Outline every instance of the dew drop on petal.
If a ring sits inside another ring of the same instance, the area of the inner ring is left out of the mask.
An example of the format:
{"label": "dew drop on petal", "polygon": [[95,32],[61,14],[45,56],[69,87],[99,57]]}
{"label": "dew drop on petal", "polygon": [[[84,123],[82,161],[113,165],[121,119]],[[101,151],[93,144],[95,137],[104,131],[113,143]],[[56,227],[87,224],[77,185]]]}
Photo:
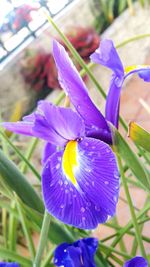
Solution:
{"label": "dew drop on petal", "polygon": [[104,181],[105,185],[108,185],[110,183],[108,181]]}
{"label": "dew drop on petal", "polygon": [[65,193],[68,194],[69,190],[67,189],[65,189]]}
{"label": "dew drop on petal", "polygon": [[61,204],[60,207],[62,210],[64,208],[64,204]]}
{"label": "dew drop on petal", "polygon": [[95,184],[95,183],[96,182],[92,181],[92,185],[94,188]]}
{"label": "dew drop on petal", "polygon": [[114,173],[114,177],[117,179],[119,179],[119,174],[116,170]]}
{"label": "dew drop on petal", "polygon": [[83,207],[81,207],[81,212],[84,213],[85,212],[85,208]]}
{"label": "dew drop on petal", "polygon": [[95,206],[95,209],[96,211],[100,211],[100,208],[97,206]]}
{"label": "dew drop on petal", "polygon": [[59,162],[56,166],[57,171],[60,167],[60,163]]}

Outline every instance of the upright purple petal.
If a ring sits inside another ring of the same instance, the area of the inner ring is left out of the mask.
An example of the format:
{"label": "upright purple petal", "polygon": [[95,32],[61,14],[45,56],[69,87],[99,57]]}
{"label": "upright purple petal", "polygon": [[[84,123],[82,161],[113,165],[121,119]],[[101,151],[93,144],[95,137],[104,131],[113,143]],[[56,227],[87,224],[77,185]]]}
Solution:
{"label": "upright purple petal", "polygon": [[111,81],[109,90],[106,101],[105,114],[105,118],[106,116],[107,121],[111,122],[116,128],[118,128],[119,116],[120,101],[120,97],[123,81],[124,80],[118,80],[115,74],[114,74]]}
{"label": "upright purple petal", "polygon": [[98,64],[100,64],[109,68],[120,78],[124,75],[124,71],[122,63],[116,50],[112,41],[110,40],[104,39],[106,40],[101,40],[99,48],[93,53],[90,57],[92,61]]}
{"label": "upright purple petal", "polygon": [[23,118],[23,121],[15,123],[3,123],[2,125],[9,130],[18,133],[37,137],[55,145],[64,146],[68,140],[73,140],[84,136],[85,131],[85,127],[83,121],[80,116],[69,108],[58,107],[53,105],[48,102],[44,101],[39,101],[38,107],[36,111],[30,115]]}
{"label": "upright purple petal", "polygon": [[109,130],[108,127],[107,123],[103,116],[93,103],[90,98],[86,87],[78,72],[69,57],[64,48],[58,42],[54,41],[53,44],[53,54],[57,68],[58,72],[59,81],[62,87],[69,96],[71,102],[82,117],[84,119],[85,123],[88,127],[91,127],[92,125],[96,126],[100,128]]}
{"label": "upright purple petal", "polygon": [[149,266],[147,260],[142,257],[138,256],[135,257],[125,263],[123,267],[148,267]]}
{"label": "upright purple petal", "polygon": [[98,140],[90,138],[86,138],[81,141],[70,141],[67,145],[64,152],[62,151],[53,154],[46,162],[42,175],[42,186],[44,202],[47,209],[53,216],[65,223],[79,228],[88,229],[94,229],[100,223],[104,223],[108,217],[114,215],[118,198],[119,188],[119,175],[115,157],[109,146]]}

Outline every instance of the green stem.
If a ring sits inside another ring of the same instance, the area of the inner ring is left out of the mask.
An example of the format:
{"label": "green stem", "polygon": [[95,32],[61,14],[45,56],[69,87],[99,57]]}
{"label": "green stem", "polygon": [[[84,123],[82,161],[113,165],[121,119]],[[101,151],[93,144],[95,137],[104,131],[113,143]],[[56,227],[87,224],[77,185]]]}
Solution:
{"label": "green stem", "polygon": [[[13,213],[10,213],[9,218],[9,231],[8,235],[9,245],[9,249],[12,251],[16,251],[16,241],[17,237],[16,232],[17,225],[17,221]],[[15,201],[12,201],[11,206],[11,207],[13,210],[14,212],[15,210]]]}
{"label": "green stem", "polygon": [[118,165],[120,170],[121,177],[123,186],[124,186],[125,193],[128,201],[128,204],[129,206],[132,219],[135,230],[135,234],[137,239],[137,243],[138,242],[141,253],[144,256],[142,257],[146,257],[146,255],[142,240],[139,228],[137,221],[136,215],[134,209],[132,202],[132,201],[129,191],[128,186],[126,181],[126,177],[124,175],[123,168],[120,156],[117,154]]}
{"label": "green stem", "polygon": [[55,245],[46,256],[42,264],[41,263],[41,267],[46,267],[48,263],[50,263],[53,257],[54,249],[55,251]]}
{"label": "green stem", "polygon": [[13,145],[13,144],[10,140],[4,133],[0,131],[0,133],[8,143],[12,149],[17,153],[21,160],[22,160],[26,163],[31,170],[38,179],[41,180],[41,178],[38,172],[37,171],[30,163],[23,155],[15,145]]}
{"label": "green stem", "polygon": [[[126,247],[124,243],[124,242],[123,238],[122,238],[119,243],[121,251],[125,252],[126,253],[127,252]],[[114,224],[118,226],[119,226],[119,225],[116,215],[113,219]]]}
{"label": "green stem", "polygon": [[50,222],[50,218],[51,218],[48,212],[45,209],[45,213],[44,215],[42,227],[41,232],[39,243],[36,255],[34,262],[33,267],[40,267],[41,260],[43,253],[47,238],[49,229]]}
{"label": "green stem", "polygon": [[26,258],[21,256],[16,253],[2,247],[0,247],[0,259],[8,261],[9,260],[17,262],[20,264],[21,264],[21,266],[27,267],[31,267],[32,265],[30,264],[32,264],[30,260]]}
{"label": "green stem", "polygon": [[[25,157],[28,162],[30,160],[33,153],[38,143],[39,139],[35,138],[32,138],[29,145],[27,150],[25,154]],[[28,165],[27,165],[25,161],[22,161],[22,163],[20,169],[24,174],[27,172]]]}
{"label": "green stem", "polygon": [[4,245],[7,249],[7,210],[4,208],[2,208],[2,225],[4,240]]}
{"label": "green stem", "polygon": [[123,257],[126,259],[130,259],[132,255],[129,256],[127,253],[123,252],[117,250],[111,246],[106,245],[99,241],[99,248],[104,249],[105,252],[106,250],[106,254],[108,250],[109,250],[114,253]]}
{"label": "green stem", "polygon": [[33,261],[35,256],[35,252],[34,243],[33,242],[31,233],[28,226],[28,223],[25,216],[23,209],[19,200],[16,195],[17,210],[18,209],[19,214],[22,226],[24,233],[24,234],[26,238],[30,253],[32,259]]}
{"label": "green stem", "polygon": [[139,40],[145,38],[150,37],[150,33],[147,34],[137,35],[131,38],[125,40],[117,45],[116,44],[116,48],[118,48],[122,47],[131,42]]}

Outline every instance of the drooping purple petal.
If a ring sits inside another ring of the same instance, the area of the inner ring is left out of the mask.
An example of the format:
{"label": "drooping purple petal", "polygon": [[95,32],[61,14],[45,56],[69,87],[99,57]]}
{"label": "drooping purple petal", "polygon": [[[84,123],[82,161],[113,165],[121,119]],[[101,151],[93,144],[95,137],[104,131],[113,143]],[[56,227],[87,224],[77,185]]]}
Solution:
{"label": "drooping purple petal", "polygon": [[49,157],[54,153],[57,151],[57,147],[54,145],[50,143],[46,143],[44,149],[42,157],[42,165],[44,165]]}
{"label": "drooping purple petal", "polygon": [[78,154],[80,166],[80,169],[77,169],[76,173],[79,186],[86,194],[89,199],[96,205],[97,210],[102,209],[110,216],[112,216],[115,214],[119,191],[119,185],[120,183],[119,178],[119,174],[116,160],[115,156],[110,147],[103,142],[96,140],[92,138],[84,138],[84,140],[78,143]]}
{"label": "drooping purple petal", "polygon": [[110,40],[104,39],[106,40],[101,40],[99,48],[93,53],[90,57],[92,61],[98,64],[100,64],[109,68],[115,73],[117,77],[122,79],[122,78],[124,75],[124,71],[122,63],[116,50],[112,41]]}
{"label": "drooping purple petal", "polygon": [[125,263],[123,267],[148,267],[148,263],[147,260],[140,256],[137,256],[133,258]]}
{"label": "drooping purple petal", "polygon": [[101,129],[106,129],[109,131],[107,123],[103,116],[93,103],[88,94],[87,88],[86,87],[78,72],[69,57],[64,48],[58,42],[54,41],[53,44],[53,54],[55,61],[57,67],[59,80],[62,87],[69,96],[71,102],[74,106],[79,114],[81,115],[84,120],[86,125],[91,127],[92,125],[96,126]]}
{"label": "drooping purple petal", "polygon": [[68,140],[73,140],[84,136],[85,129],[83,121],[80,116],[69,108],[57,107],[48,102],[44,101],[40,101],[37,110],[29,116],[24,117],[23,121],[15,123],[3,123],[2,125],[9,130],[14,132],[23,134],[37,137],[46,140],[46,141],[55,145],[64,146]]}
{"label": "drooping purple petal", "polygon": [[[46,208],[53,216],[67,224],[69,224],[79,228],[88,229],[94,229],[99,223],[103,223],[107,220],[108,216],[113,216],[115,212],[118,198],[119,184],[119,178],[118,171],[114,155],[108,145],[98,140],[90,138],[86,138],[80,142],[76,142],[76,154],[74,154],[74,148],[72,147],[65,160],[67,159],[67,164],[65,167],[64,158],[67,148],[65,148],[65,152],[61,151],[56,153],[47,161],[42,174],[42,183],[43,195]],[[78,165],[74,166],[76,160]],[[70,176],[73,175],[74,179]]]}
{"label": "drooping purple petal", "polygon": [[94,260],[94,256],[96,252],[98,245],[98,240],[94,238],[86,238],[77,241],[71,244],[64,243],[58,246],[55,251],[54,256],[54,264],[59,267],[61,266],[70,267],[96,267]]}

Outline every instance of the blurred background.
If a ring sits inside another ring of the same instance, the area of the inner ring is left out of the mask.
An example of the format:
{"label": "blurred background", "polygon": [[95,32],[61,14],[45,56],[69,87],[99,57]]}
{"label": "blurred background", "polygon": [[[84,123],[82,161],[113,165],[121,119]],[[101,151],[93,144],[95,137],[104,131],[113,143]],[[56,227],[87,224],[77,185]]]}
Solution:
{"label": "blurred background", "polygon": [[[46,98],[52,102],[60,93],[61,89],[57,79],[57,73],[51,52],[52,39],[56,38],[67,48],[52,26],[47,21],[45,14],[49,14],[53,18],[57,25],[66,35],[86,63],[89,63],[89,57],[99,45],[101,38],[105,38],[112,39],[118,48],[118,52],[124,65],[145,64],[150,64],[150,1],[146,0],[137,1],[119,0],[57,0],[42,1],[4,0],[0,0],[0,114],[4,120],[17,121],[24,115],[30,113],[36,106],[37,100]],[[149,107],[150,103],[150,83],[145,83],[135,76],[128,79],[124,86],[121,101],[121,113],[127,121],[133,120],[137,122],[146,129],[150,131],[149,116],[150,111]],[[94,66],[92,70],[95,76],[104,89],[108,92],[111,72],[100,66]],[[122,190],[118,206],[119,218],[119,223],[124,226],[130,217],[128,208],[125,202],[124,193]],[[86,75],[83,78],[87,85],[92,98],[98,107],[103,111],[105,103],[98,93],[89,79]],[[143,206],[145,199],[145,195],[143,190],[131,186],[132,195],[134,199],[134,203],[137,209]],[[40,152],[43,146],[40,142],[36,150],[33,164],[40,170],[41,166]],[[94,234],[104,238],[109,233],[105,226],[100,226]],[[22,137],[17,138],[16,145],[23,150],[26,145],[26,138]],[[126,39],[144,35],[145,37],[129,43],[124,46],[122,44]],[[143,232],[146,236],[149,231],[149,223],[146,223]],[[79,71],[81,68],[78,63],[74,62]],[[126,134],[122,130],[122,134],[127,138]],[[146,249],[150,254],[150,247]]]}

